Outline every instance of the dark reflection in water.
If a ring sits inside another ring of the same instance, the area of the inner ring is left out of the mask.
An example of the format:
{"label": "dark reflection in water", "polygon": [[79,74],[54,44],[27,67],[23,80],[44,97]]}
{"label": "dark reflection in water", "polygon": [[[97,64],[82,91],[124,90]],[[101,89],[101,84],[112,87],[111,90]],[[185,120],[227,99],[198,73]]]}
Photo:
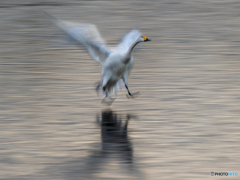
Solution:
{"label": "dark reflection in water", "polygon": [[92,177],[96,177],[97,174],[104,170],[104,171],[108,169],[115,171],[117,170],[110,164],[120,164],[122,169],[121,171],[127,171],[132,175],[137,176],[140,174],[133,162],[133,149],[131,141],[128,135],[128,124],[131,119],[136,118],[136,116],[129,114],[119,114],[109,109],[101,111],[101,115],[97,114],[96,121],[101,130],[101,147],[93,152],[91,154],[88,158],[88,162],[86,170],[87,170],[88,178]]}
{"label": "dark reflection in water", "polygon": [[101,129],[102,146],[102,150],[103,156],[107,156],[112,155],[118,157],[124,163],[126,163],[131,164],[133,160],[133,153],[132,144],[129,138],[128,137],[128,130],[127,132],[128,124],[129,120],[135,116],[133,116],[129,114],[127,114],[125,118],[120,116],[116,113],[111,110],[106,110],[101,112],[101,117],[97,116],[97,123],[100,125]]}

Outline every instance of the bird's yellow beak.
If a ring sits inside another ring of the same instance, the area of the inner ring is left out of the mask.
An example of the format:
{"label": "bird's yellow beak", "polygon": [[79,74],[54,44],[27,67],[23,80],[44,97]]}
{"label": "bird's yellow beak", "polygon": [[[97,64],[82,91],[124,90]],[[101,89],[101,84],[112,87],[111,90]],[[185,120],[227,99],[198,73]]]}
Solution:
{"label": "bird's yellow beak", "polygon": [[146,37],[147,36],[142,36],[145,42],[148,41],[152,41]]}

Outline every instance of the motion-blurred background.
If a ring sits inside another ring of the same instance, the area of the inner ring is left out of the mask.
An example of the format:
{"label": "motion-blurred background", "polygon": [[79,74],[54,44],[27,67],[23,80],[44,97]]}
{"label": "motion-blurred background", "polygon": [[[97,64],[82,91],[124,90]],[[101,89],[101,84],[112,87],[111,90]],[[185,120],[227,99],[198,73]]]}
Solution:
{"label": "motion-blurred background", "polygon": [[[240,80],[240,0],[181,0],[123,1],[37,0],[10,0],[0,2],[0,179],[32,179],[54,179],[58,180],[97,179],[109,180],[116,179],[145,179],[149,180],[164,179],[211,179],[210,172],[240,172]],[[118,93],[118,97],[109,109],[100,103],[102,97],[96,95],[94,83],[100,80],[101,66],[88,55],[84,47],[78,47],[42,13],[43,10],[62,20],[96,24],[102,36],[111,47],[115,47],[122,36],[133,28],[137,28],[153,41],[140,44],[134,53],[135,65],[129,78],[129,87],[132,92],[140,91],[141,95],[135,99],[127,99],[125,89]],[[214,177],[218,179],[237,179],[238,177]]]}

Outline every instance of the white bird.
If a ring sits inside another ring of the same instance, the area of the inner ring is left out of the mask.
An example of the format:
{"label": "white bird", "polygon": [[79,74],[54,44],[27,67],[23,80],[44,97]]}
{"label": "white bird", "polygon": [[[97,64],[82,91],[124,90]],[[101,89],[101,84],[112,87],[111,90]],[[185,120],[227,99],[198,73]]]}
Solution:
{"label": "white bird", "polygon": [[121,88],[122,82],[123,81],[130,97],[133,97],[133,95],[129,90],[127,81],[129,73],[133,66],[134,60],[132,52],[134,48],[138,43],[143,42],[150,41],[147,37],[140,34],[139,30],[135,29],[131,31],[123,37],[122,41],[119,44],[114,50],[110,49],[104,41],[101,36],[95,25],[91,24],[74,23],[72,22],[59,20],[45,13],[53,19],[55,24],[63,30],[72,38],[78,42],[86,46],[91,57],[102,65],[101,81],[95,90],[99,90],[102,86],[102,92],[104,97],[103,101],[106,101],[109,97],[111,100],[112,93],[115,92],[115,96],[118,89]]}

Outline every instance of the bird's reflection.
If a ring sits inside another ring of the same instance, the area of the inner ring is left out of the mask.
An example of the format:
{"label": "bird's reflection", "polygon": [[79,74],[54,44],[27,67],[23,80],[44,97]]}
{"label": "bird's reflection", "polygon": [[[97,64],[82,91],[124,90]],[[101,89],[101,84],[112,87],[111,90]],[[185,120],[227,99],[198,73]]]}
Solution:
{"label": "bird's reflection", "polygon": [[133,153],[132,144],[129,138],[128,137],[128,126],[129,120],[136,117],[130,114],[123,115],[121,116],[109,109],[107,110],[102,111],[101,116],[97,115],[97,122],[101,129],[102,151],[104,155],[104,156],[108,156],[113,155],[111,156],[120,158],[120,162],[127,163],[131,164],[133,160]]}
{"label": "bird's reflection", "polygon": [[100,149],[95,149],[88,157],[88,164],[86,164],[87,168],[87,174],[88,179],[96,178],[97,173],[104,171],[109,161],[121,164],[123,169],[130,172],[131,175],[136,176],[133,174],[138,174],[133,162],[133,149],[131,141],[128,135],[128,125],[130,120],[137,117],[130,114],[119,114],[109,109],[102,111],[100,115],[99,113],[96,118],[97,125],[101,128],[101,145]]}

